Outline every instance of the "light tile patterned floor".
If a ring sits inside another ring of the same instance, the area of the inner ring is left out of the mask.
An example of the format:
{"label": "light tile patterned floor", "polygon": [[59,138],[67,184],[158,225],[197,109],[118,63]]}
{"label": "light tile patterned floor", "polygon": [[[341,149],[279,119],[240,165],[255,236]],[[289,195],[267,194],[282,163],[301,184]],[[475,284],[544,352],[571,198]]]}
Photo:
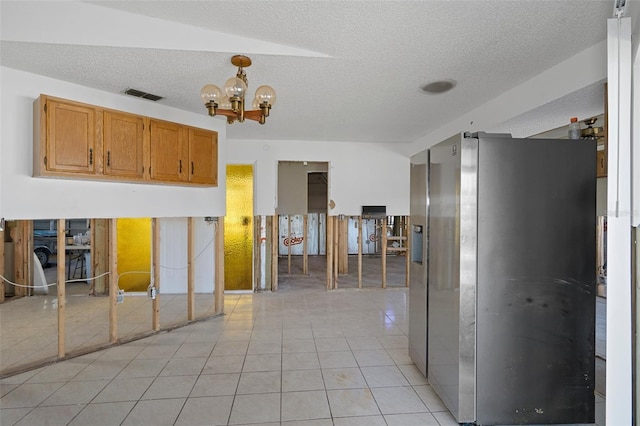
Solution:
{"label": "light tile patterned floor", "polygon": [[[203,321],[119,346],[75,358],[0,380],[0,425],[68,424],[73,425],[246,425],[399,425],[458,425],[407,355],[407,289],[326,291],[322,289],[253,294],[230,294],[225,297],[225,316]],[[604,399],[598,397],[598,415],[603,418]]]}
{"label": "light tile patterned floor", "polygon": [[1,380],[0,421],[2,425],[61,424],[94,425],[121,424],[125,425],[200,424],[231,425],[253,424],[296,425],[412,425],[440,425],[456,423],[407,356],[407,290],[331,291],[309,290],[275,293],[226,295],[225,300],[226,315],[109,349],[54,364]]}

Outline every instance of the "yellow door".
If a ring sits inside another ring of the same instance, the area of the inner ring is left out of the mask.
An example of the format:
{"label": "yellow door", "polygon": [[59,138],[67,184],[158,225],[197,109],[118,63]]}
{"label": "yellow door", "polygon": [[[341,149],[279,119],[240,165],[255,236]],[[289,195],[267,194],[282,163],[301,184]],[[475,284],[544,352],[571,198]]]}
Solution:
{"label": "yellow door", "polygon": [[118,288],[130,292],[146,292],[151,278],[151,218],[119,218],[117,221],[117,258],[119,278]]}
{"label": "yellow door", "polygon": [[253,165],[227,165],[226,176],[226,214],[224,222],[224,252],[225,290],[252,290],[252,269],[253,265],[252,258],[253,236]]}

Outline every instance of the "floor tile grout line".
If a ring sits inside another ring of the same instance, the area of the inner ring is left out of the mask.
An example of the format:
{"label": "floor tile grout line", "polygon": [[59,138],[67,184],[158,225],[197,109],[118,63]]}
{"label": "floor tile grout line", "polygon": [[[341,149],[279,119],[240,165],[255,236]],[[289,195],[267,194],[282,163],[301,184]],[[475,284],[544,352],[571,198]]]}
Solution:
{"label": "floor tile grout line", "polygon": [[[228,426],[231,422],[231,418],[235,404],[236,404],[236,398],[238,394],[238,392],[241,376],[242,378],[242,372],[244,371],[244,367],[246,363],[247,353],[245,352],[243,359],[242,365],[240,368],[240,372],[238,377],[238,381],[236,385],[236,388],[234,392],[232,403],[230,408],[228,417],[227,422]],[[248,344],[247,346],[247,352],[248,350]],[[215,345],[214,348],[215,350]]]}

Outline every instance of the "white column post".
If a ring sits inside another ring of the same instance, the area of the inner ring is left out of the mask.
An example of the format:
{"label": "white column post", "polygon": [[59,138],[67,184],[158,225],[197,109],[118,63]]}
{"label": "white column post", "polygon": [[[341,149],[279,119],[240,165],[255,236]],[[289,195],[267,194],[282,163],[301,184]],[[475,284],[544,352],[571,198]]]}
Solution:
{"label": "white column post", "polygon": [[608,78],[608,178],[607,287],[607,344],[606,393],[606,423],[612,425],[632,425],[632,333],[631,256],[631,147],[630,139],[631,127],[631,18],[614,18],[607,21]]}

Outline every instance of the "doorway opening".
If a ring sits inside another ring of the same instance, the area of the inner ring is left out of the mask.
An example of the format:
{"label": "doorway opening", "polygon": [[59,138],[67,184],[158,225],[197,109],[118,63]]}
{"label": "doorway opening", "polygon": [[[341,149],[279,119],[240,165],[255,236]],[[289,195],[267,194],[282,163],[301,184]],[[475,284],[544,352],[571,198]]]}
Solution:
{"label": "doorway opening", "polygon": [[292,161],[280,161],[278,165],[278,206],[276,210],[278,230],[277,234],[278,242],[277,248],[278,280],[277,286],[279,290],[287,290],[305,288],[326,289],[327,269],[327,232],[328,190],[328,162]]}

